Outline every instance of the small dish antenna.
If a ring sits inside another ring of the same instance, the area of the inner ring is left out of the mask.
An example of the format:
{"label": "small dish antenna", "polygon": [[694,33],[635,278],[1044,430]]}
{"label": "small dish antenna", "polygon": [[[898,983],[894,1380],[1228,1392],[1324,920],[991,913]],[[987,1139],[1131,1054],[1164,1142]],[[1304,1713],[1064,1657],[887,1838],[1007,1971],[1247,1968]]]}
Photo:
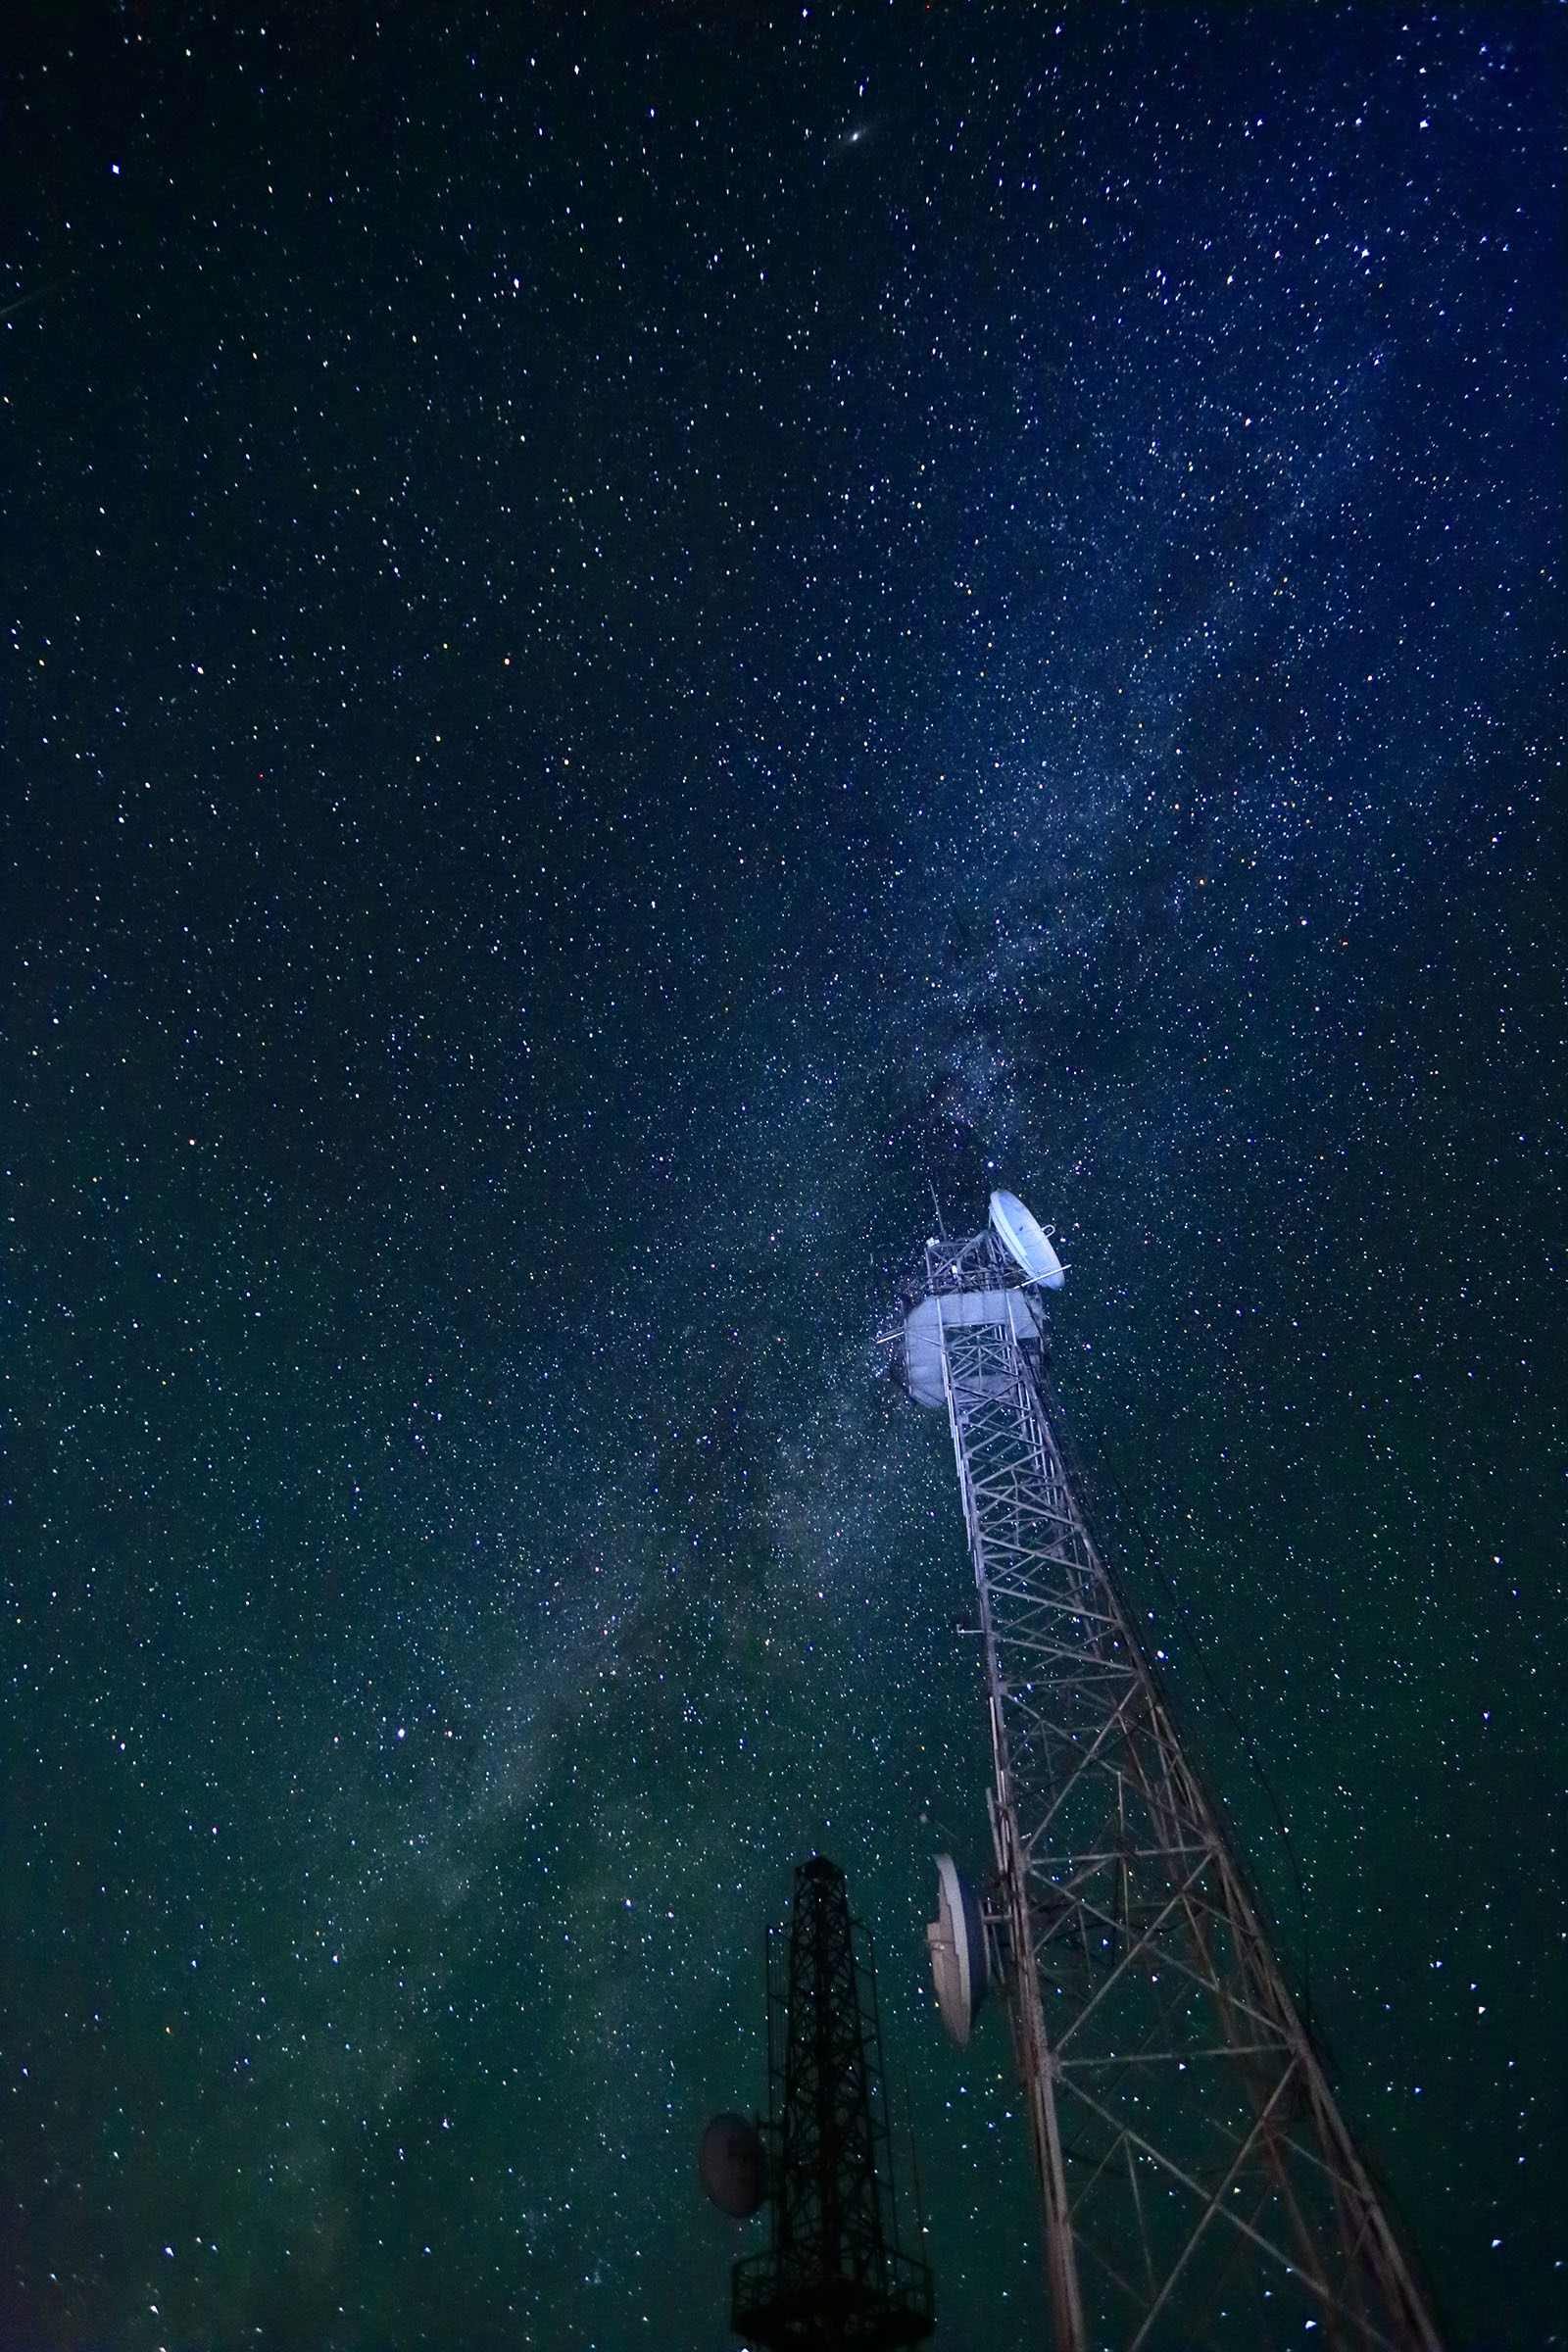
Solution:
{"label": "small dish antenna", "polygon": [[939,2012],[949,2037],[961,2048],[967,2045],[974,2021],[991,1981],[986,1933],[978,1901],[950,1854],[941,1854],[936,1857],[939,1882],[939,1918],[926,1928]]}
{"label": "small dish antenna", "polygon": [[713,2115],[704,2129],[699,2147],[699,2171],[705,2192],[716,2207],[734,2221],[745,2221],[758,2211],[767,2191],[767,2167],[761,2135],[756,2122],[729,2111]]}
{"label": "small dish antenna", "polygon": [[994,1191],[990,1200],[990,1222],[999,1240],[1029,1281],[1054,1291],[1062,1287],[1064,1270],[1049,1237],[1023,1203],[1011,1192]]}

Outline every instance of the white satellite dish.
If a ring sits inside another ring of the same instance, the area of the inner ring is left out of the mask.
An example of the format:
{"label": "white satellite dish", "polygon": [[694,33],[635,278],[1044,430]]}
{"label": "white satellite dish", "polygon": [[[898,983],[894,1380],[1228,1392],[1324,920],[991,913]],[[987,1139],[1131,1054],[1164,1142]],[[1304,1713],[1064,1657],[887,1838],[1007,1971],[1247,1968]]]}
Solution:
{"label": "white satellite dish", "polygon": [[992,1193],[990,1203],[990,1222],[1000,1241],[1029,1281],[1056,1291],[1062,1287],[1064,1270],[1050,1239],[1024,1204],[1011,1193],[999,1190]]}
{"label": "white satellite dish", "polygon": [[985,1930],[977,1900],[949,1854],[936,1856],[939,1879],[939,1918],[926,1929],[940,2015],[948,2034],[959,2047],[966,2046],[974,2020],[991,1981]]}
{"label": "white satellite dish", "polygon": [[[942,1331],[992,1325],[1009,1329],[1015,1341],[1031,1346],[1041,1339],[1039,1312],[1020,1287],[975,1292],[943,1293],[925,1297],[907,1316],[905,1329],[904,1375],[908,1394],[920,1405],[945,1410],[947,1401],[943,1363]],[[982,1387],[992,1386],[1000,1395],[1011,1376],[1003,1372],[978,1375]]]}

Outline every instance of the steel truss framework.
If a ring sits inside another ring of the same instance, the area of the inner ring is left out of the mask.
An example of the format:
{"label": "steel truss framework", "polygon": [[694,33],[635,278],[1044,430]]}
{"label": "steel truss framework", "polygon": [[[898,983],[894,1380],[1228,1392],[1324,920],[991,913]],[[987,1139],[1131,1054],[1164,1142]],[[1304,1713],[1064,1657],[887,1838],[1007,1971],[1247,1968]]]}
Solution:
{"label": "steel truss framework", "polygon": [[766,2253],[738,2262],[733,2271],[732,2327],[747,2342],[776,2352],[891,2352],[925,2341],[934,2330],[931,2270],[900,2247],[873,1961],[868,1936],[851,1915],[844,1873],[824,1857],[816,1856],[797,1871],[788,1941],[770,1930],[768,1944],[769,2148],[771,2243]]}
{"label": "steel truss framework", "polygon": [[[1058,2350],[1299,2342],[1309,2322],[1337,2348],[1438,2347],[1438,2338],[1401,2248],[1342,2119],[1215,1814],[1184,1753],[1114,1581],[1098,1555],[1046,1412],[1028,1318],[942,1326],[944,1381],[979,1600],[995,1769],[992,1814],[1014,2034],[1044,2197],[1049,2277]],[[986,1290],[1017,1280],[988,1235],[956,1251],[929,1252],[924,1291]]]}

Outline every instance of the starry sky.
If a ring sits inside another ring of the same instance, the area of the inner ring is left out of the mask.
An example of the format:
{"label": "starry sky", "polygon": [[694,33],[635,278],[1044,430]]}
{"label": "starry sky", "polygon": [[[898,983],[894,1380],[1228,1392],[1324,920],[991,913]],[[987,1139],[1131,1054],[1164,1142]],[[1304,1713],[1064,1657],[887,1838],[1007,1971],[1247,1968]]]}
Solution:
{"label": "starry sky", "polygon": [[960,2056],[941,2040],[924,1977],[938,1845],[984,1865],[986,1748],[948,1438],[876,1379],[875,1328],[935,1214],[967,1231],[1004,1182],[1066,1238],[1054,1365],[1099,1522],[1264,1895],[1352,2124],[1398,2208],[1454,2345],[1538,2346],[1568,2335],[1561,1880],[1563,1516],[1562,10],[1524,7],[221,9],[127,1],[7,13],[0,230],[6,662],[0,883],[4,1611],[0,2332],[12,2346],[722,2346],[736,2233],[700,2203],[693,2148],[707,2113],[762,2099],[761,1935],[813,1845],[837,1858],[877,1942],[889,2076],[914,2118],[945,2352],[1043,2340],[1032,2186],[1001,2016]]}

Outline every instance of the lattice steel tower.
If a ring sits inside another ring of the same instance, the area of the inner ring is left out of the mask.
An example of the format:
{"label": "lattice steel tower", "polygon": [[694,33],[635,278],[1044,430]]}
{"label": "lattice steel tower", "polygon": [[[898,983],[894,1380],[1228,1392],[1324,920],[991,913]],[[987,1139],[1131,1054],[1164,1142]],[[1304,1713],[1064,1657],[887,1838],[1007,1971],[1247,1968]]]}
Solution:
{"label": "lattice steel tower", "polygon": [[988,1229],[959,1244],[929,1242],[889,1333],[893,1370],[918,1403],[948,1410],[976,1584],[994,1765],[995,1897],[986,1923],[944,1856],[942,1917],[929,1933],[945,2019],[960,2040],[985,1985],[989,1952],[1000,1950],[1040,2184],[1056,2351],[1302,2343],[1304,2328],[1346,2352],[1392,2346],[1437,2352],[1438,2337],[1400,2243],[1332,2097],[1322,2066],[1275,1961],[1260,1910],[1179,1739],[1115,1580],[1096,1550],[1046,1406],[1043,1289],[1059,1289],[1063,1271],[1049,1239],[1013,1196],[997,1193]]}
{"label": "lattice steel tower", "polygon": [[934,2330],[931,2270],[900,2247],[873,1961],[866,1933],[851,1916],[844,1873],[819,1854],[797,1870],[788,1936],[769,1933],[767,1969],[769,2103],[765,2165],[771,2228],[768,2250],[734,2265],[731,2325],[747,2343],[777,2352],[892,2352],[923,2342]]}

